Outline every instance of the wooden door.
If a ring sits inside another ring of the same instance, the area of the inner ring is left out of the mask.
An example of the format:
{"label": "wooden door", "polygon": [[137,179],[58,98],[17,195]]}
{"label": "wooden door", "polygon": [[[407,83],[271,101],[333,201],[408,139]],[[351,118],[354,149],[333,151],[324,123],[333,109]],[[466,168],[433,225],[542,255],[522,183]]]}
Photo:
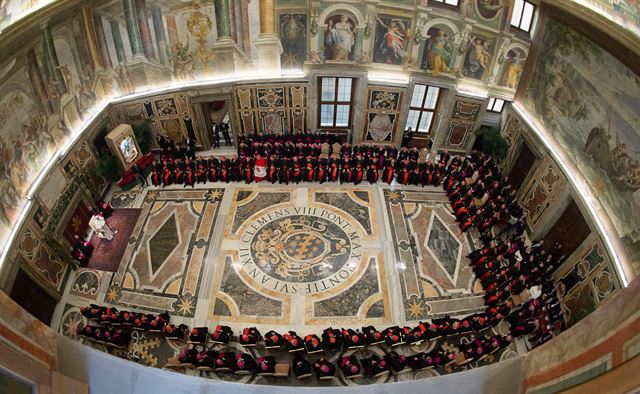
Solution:
{"label": "wooden door", "polygon": [[514,189],[518,190],[522,185],[528,174],[536,161],[536,157],[535,155],[526,142],[523,142],[521,150],[514,162],[509,177],[508,182]]}
{"label": "wooden door", "polygon": [[591,232],[589,226],[573,198],[569,204],[551,228],[543,238],[548,248],[551,248],[555,242],[561,242],[563,254],[567,257],[576,250]]}
{"label": "wooden door", "polygon": [[39,320],[48,325],[50,324],[57,302],[57,300],[51,296],[34,281],[21,269],[18,272],[11,291],[10,297],[18,304]]}

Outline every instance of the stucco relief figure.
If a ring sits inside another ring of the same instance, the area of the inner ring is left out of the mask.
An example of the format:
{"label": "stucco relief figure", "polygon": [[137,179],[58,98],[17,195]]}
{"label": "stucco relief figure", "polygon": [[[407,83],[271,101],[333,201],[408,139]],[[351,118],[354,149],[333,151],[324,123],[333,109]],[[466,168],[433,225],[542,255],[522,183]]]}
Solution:
{"label": "stucco relief figure", "polygon": [[118,67],[116,71],[121,91],[125,94],[131,94],[135,92],[135,87],[132,80],[132,77],[129,70],[125,65],[121,63],[119,67]]}
{"label": "stucco relief figure", "polygon": [[476,37],[472,37],[465,58],[463,70],[463,75],[467,77],[478,79],[482,79],[487,71],[489,66],[491,55],[489,52],[489,48],[491,41]]}
{"label": "stucco relief figure", "polygon": [[427,49],[422,67],[432,71],[433,76],[437,76],[443,73],[449,73],[450,71],[448,64],[450,63],[452,57],[453,47],[453,40],[455,36],[447,37],[446,32],[437,28],[433,28],[429,30],[427,45]]}
{"label": "stucco relief figure", "polygon": [[190,80],[194,79],[194,71],[193,58],[189,51],[189,45],[183,45],[180,43],[178,43],[176,53],[174,59],[174,75],[176,79],[181,80]]}
{"label": "stucco relief figure", "polygon": [[325,34],[325,45],[331,49],[331,56],[324,55],[330,60],[344,61],[353,60],[352,51],[355,44],[355,35],[353,31],[353,25],[347,16],[342,15],[336,24],[332,19],[327,19],[327,28]]}

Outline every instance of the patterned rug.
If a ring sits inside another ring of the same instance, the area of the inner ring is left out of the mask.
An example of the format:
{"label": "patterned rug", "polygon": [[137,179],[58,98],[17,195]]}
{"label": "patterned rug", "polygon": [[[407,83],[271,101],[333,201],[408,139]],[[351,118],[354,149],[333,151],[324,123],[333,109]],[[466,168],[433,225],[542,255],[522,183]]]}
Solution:
{"label": "patterned rug", "polygon": [[96,247],[89,262],[87,268],[116,272],[117,271],[122,257],[142,209],[114,209],[113,213],[107,220],[110,227],[117,232],[113,240],[109,241],[100,238],[94,234],[91,239],[91,243]]}

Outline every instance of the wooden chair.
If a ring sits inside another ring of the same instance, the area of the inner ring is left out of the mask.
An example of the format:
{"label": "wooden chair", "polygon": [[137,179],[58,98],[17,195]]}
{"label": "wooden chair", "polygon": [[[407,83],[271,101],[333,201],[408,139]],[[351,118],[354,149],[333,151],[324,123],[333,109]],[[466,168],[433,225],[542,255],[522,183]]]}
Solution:
{"label": "wooden chair", "polygon": [[179,359],[176,357],[171,357],[167,359],[167,363],[164,365],[163,369],[174,370],[178,370],[182,368],[183,368],[180,364]]}
{"label": "wooden chair", "polygon": [[289,368],[290,368],[289,364],[276,364],[275,367],[275,371],[273,375],[274,377],[278,377],[283,378],[289,377]]}

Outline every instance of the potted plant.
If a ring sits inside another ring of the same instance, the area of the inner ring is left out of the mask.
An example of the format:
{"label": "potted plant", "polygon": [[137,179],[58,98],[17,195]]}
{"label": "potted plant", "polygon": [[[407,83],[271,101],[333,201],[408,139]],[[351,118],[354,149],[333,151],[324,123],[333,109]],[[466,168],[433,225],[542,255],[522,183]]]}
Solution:
{"label": "potted plant", "polygon": [[494,158],[496,161],[501,162],[506,156],[508,149],[508,143],[502,135],[497,127],[483,125],[475,131],[476,137],[476,141],[474,145],[477,149]]}
{"label": "potted plant", "polygon": [[139,124],[132,126],[136,140],[143,154],[148,153],[151,147],[150,132],[150,125],[148,120],[146,120]]}
{"label": "potted plant", "polygon": [[113,183],[118,181],[121,176],[121,172],[117,161],[115,157],[111,155],[101,155],[98,160],[95,167],[95,171],[96,175],[100,176],[107,180],[108,182]]}

